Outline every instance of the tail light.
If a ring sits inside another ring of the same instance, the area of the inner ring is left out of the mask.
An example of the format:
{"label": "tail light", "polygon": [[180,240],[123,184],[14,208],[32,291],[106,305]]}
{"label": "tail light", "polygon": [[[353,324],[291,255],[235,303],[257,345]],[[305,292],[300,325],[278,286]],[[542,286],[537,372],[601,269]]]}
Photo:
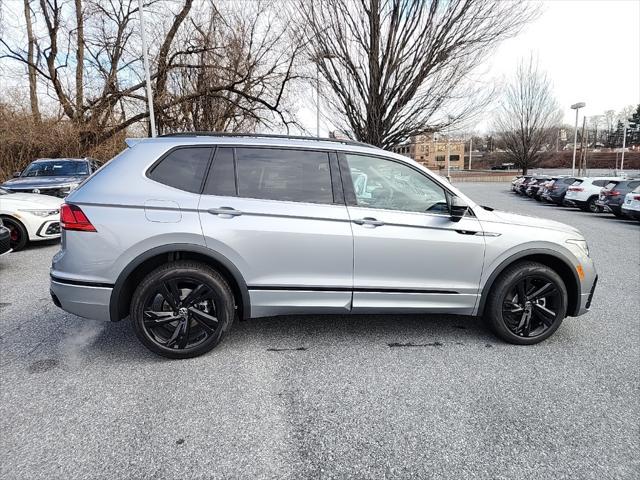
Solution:
{"label": "tail light", "polygon": [[635,195],[631,198],[633,198],[633,200],[640,200],[640,195]]}
{"label": "tail light", "polygon": [[607,193],[608,196],[616,196],[621,195],[620,191],[612,190]]}
{"label": "tail light", "polygon": [[60,218],[61,228],[67,230],[79,231],[96,232],[96,230],[79,206],[71,204],[63,204],[60,209]]}
{"label": "tail light", "polygon": [[570,187],[569,186],[568,191],[579,192],[585,191],[584,190],[584,188],[580,187]]}

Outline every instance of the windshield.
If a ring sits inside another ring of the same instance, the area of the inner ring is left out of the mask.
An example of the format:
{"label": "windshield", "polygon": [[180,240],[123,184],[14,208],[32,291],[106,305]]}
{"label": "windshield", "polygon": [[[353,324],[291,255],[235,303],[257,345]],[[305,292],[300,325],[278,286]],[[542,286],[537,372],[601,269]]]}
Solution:
{"label": "windshield", "polygon": [[23,177],[56,176],[66,176],[87,175],[89,174],[87,162],[81,161],[57,160],[52,160],[50,161],[45,161],[35,162],[29,165],[21,175]]}

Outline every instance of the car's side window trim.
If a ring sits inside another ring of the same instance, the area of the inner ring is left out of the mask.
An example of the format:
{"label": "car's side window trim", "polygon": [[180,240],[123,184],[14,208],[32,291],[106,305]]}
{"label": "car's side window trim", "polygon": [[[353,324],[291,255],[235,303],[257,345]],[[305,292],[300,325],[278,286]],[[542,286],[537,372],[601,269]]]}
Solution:
{"label": "car's side window trim", "polygon": [[206,167],[200,187],[199,193],[202,195],[208,179],[210,172],[213,167],[213,163],[215,159],[216,153],[218,149],[215,145],[212,149],[208,163],[207,167]]}
{"label": "car's side window trim", "polygon": [[[206,171],[204,182],[201,189],[201,194],[209,196],[228,196],[238,197],[238,185],[237,172],[236,161],[235,148],[231,146],[212,145],[214,151],[211,158],[207,172]],[[209,181],[209,177],[212,173],[216,160],[218,153],[224,149],[229,149],[232,154],[232,161],[234,172],[234,195],[218,195],[206,192],[205,190],[207,185]]]}
{"label": "car's side window trim", "polygon": [[345,204],[348,206],[357,206],[357,201],[350,172],[350,169],[347,162],[345,153],[340,151],[341,152],[337,152],[339,166],[344,194]]}
{"label": "car's side window trim", "polygon": [[329,159],[331,180],[333,196],[333,203],[337,205],[345,205],[345,201],[344,190],[340,173],[340,169],[338,164],[338,160],[336,152],[329,152]]}

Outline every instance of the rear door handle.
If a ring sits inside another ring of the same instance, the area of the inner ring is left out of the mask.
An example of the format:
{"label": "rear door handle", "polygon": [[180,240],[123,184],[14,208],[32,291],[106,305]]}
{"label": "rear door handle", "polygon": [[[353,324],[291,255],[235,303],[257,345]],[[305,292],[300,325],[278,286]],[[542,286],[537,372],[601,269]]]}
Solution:
{"label": "rear door handle", "polygon": [[371,217],[365,217],[365,218],[353,220],[353,223],[360,225],[376,227],[384,225],[384,222]]}
{"label": "rear door handle", "polygon": [[231,218],[242,215],[242,212],[231,207],[222,207],[218,208],[211,208],[206,211],[211,214],[220,216],[222,218]]}

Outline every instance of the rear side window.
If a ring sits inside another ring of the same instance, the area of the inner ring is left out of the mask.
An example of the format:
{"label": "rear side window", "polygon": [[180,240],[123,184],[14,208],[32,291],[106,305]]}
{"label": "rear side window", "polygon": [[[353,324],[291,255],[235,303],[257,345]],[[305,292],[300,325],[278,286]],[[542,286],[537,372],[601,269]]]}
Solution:
{"label": "rear side window", "polygon": [[574,178],[567,178],[563,180],[564,183],[568,185],[572,185],[577,180]]}
{"label": "rear side window", "polygon": [[148,176],[152,179],[160,183],[182,190],[199,194],[208,164],[213,148],[197,147],[191,148],[181,148],[174,150],[164,157],[158,164],[154,166]]}
{"label": "rear side window", "polygon": [[631,181],[633,182],[629,182],[628,187],[631,191],[640,185],[640,181]]}
{"label": "rear side window", "polygon": [[203,194],[225,196],[236,196],[235,173],[233,155],[233,148],[217,148],[213,162],[210,169]]}
{"label": "rear side window", "polygon": [[238,195],[242,197],[286,201],[329,204],[333,203],[333,196],[328,153],[300,150],[253,148],[237,148],[236,153],[236,161],[238,188]]}

